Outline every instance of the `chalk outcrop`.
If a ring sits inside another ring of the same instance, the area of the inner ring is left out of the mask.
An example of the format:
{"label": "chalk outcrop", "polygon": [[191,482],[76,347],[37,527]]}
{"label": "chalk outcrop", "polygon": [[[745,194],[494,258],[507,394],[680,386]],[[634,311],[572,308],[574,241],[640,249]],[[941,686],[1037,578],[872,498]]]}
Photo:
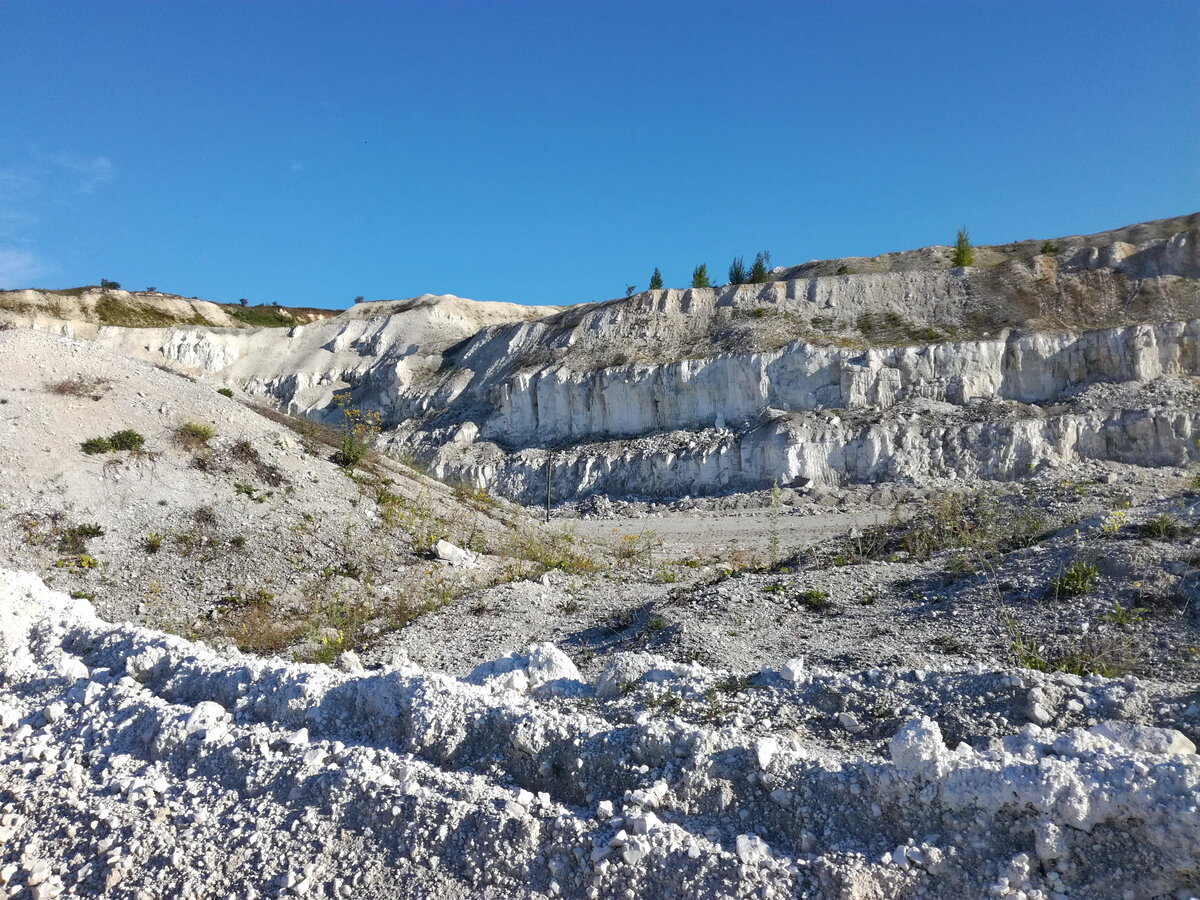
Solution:
{"label": "chalk outcrop", "polygon": [[[1176,466],[1197,458],[1197,413],[1185,389],[1171,402],[1141,406],[1135,389],[1104,405],[1080,406],[1076,395],[1092,384],[1141,385],[1200,376],[1200,231],[1196,215],[1098,236],[987,250],[997,256],[996,266],[932,270],[920,250],[835,275],[816,263],[787,270],[770,284],[645,292],[626,299],[562,308],[537,308],[428,296],[405,302],[362,304],[334,318],[288,329],[233,330],[192,326],[163,329],[100,328],[96,339],[123,352],[153,358],[314,418],[337,421],[334,394],[348,391],[355,405],[380,412],[386,427],[381,444],[417,458],[442,474],[530,501],[542,495],[552,450],[554,495],[564,500],[594,493],[661,497],[764,488],[778,481],[800,484],[938,476],[1012,478],[1037,467],[1084,457]],[[1185,230],[1131,244],[1170,225]]]}

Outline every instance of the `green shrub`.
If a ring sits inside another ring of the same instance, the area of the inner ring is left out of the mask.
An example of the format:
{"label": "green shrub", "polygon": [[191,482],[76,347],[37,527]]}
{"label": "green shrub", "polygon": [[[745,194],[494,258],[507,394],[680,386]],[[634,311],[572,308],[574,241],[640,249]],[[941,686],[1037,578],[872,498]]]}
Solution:
{"label": "green shrub", "polygon": [[105,437],[93,437],[81,443],[81,448],[84,453],[90,455],[102,454],[112,452],[113,448],[109,439]]}
{"label": "green shrub", "polygon": [[798,595],[798,599],[808,608],[817,611],[822,611],[830,608],[834,605],[826,592],[814,588],[803,591]]}
{"label": "green shrub", "polygon": [[706,264],[701,264],[693,270],[691,287],[696,288],[706,288],[712,286],[710,282]]}
{"label": "green shrub", "polygon": [[352,470],[365,459],[371,448],[371,444],[380,431],[381,413],[373,411],[364,411],[350,405],[349,393],[335,395],[335,402],[342,411],[343,419],[339,433],[340,437],[340,445],[334,456],[334,462],[347,469]]}
{"label": "green shrub", "polygon": [[951,266],[952,268],[972,266],[975,262],[974,251],[970,243],[967,228],[960,228],[957,233]]}
{"label": "green shrub", "polygon": [[1080,560],[1076,560],[1059,575],[1051,584],[1051,593],[1057,598],[1080,596],[1088,593],[1094,587],[1099,575],[1098,568],[1093,564]]}
{"label": "green shrub", "polygon": [[81,443],[81,449],[86,454],[92,455],[122,451],[140,451],[144,445],[145,439],[142,435],[135,431],[127,429],[115,433],[107,437],[97,437],[91,438]]}
{"label": "green shrub", "polygon": [[1118,599],[1114,601],[1114,608],[1102,616],[1104,620],[1119,626],[1133,626],[1141,623],[1144,615],[1148,610],[1144,607],[1134,607],[1128,608],[1123,606]]}
{"label": "green shrub", "polygon": [[232,390],[228,388],[219,388],[217,393],[228,398],[232,398],[234,395]]}
{"label": "green shrub", "polygon": [[145,442],[145,437],[133,430],[126,429],[117,432],[109,437],[109,441],[114,451],[136,451],[141,450]]}
{"label": "green shrub", "polygon": [[149,532],[143,542],[143,550],[148,554],[156,554],[161,548],[163,540],[162,535],[153,532]]}
{"label": "green shrub", "polygon": [[649,284],[649,290],[659,290],[663,288],[663,280],[660,270],[656,267],[651,277]]}

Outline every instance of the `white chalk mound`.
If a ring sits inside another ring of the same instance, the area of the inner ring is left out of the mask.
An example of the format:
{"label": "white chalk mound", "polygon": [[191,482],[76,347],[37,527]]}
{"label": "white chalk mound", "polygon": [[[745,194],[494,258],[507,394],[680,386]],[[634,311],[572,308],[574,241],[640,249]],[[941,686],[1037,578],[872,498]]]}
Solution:
{"label": "white chalk mound", "polygon": [[[466,680],[405,668],[349,672],[216,652],[174,636],[99,620],[87,603],[47,589],[33,576],[0,569],[0,891],[12,896],[363,897],[1019,897],[1032,898],[1185,895],[1200,868],[1200,759],[1182,734],[1118,724],[1059,732],[1029,727],[988,752],[946,746],[937,723],[916,717],[899,729],[882,757],[803,745],[785,730],[765,736],[734,728],[713,730],[664,715],[631,721],[607,710],[601,695],[631,677],[690,685],[713,673],[648,657],[616,664],[594,685],[586,685],[563,651],[544,643],[480,667]],[[778,677],[758,690],[777,691],[781,704],[797,703],[793,679]]]}

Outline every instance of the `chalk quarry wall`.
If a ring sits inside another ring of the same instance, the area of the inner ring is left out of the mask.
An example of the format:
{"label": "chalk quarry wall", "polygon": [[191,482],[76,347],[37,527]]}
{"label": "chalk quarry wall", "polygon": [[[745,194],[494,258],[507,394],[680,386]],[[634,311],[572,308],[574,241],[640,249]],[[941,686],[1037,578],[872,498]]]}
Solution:
{"label": "chalk quarry wall", "polygon": [[[101,328],[97,340],[126,352],[168,362],[316,419],[337,420],[333,394],[348,390],[357,406],[380,411],[387,427],[381,443],[417,456],[438,472],[528,500],[542,495],[551,450],[556,495],[565,499],[595,492],[662,497],[762,488],[775,483],[860,481],[936,475],[1012,478],[1039,466],[1083,457],[1175,466],[1197,458],[1198,412],[1191,407],[1075,409],[1074,394],[1095,382],[1141,383],[1200,375],[1200,232],[1191,231],[1140,246],[1117,244],[989,268],[842,275],[712,289],[654,291],[608,303],[539,309],[434,296],[372,310],[369,303],[333,319],[289,329],[238,330],[192,327],[140,330]],[[976,339],[909,342],[894,346],[831,346],[816,333],[844,334],[866,315],[889,315],[907,329],[977,330]],[[1108,328],[1052,327],[1054,322],[1118,323]],[[754,349],[766,336],[777,348]]]}

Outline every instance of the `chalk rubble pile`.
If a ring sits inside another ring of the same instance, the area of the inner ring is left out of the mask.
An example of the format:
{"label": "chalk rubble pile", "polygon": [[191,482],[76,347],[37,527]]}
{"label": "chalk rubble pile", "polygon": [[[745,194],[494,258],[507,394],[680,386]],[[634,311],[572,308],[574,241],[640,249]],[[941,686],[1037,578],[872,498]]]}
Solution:
{"label": "chalk rubble pile", "polygon": [[[1121,697],[1152,696],[1132,682],[994,671],[830,673],[810,670],[798,659],[758,674],[732,727],[709,728],[659,710],[632,711],[619,700],[629,684],[654,685],[683,699],[708,697],[728,674],[643,654],[620,654],[589,684],[563,652],[546,643],[483,665],[463,680],[425,671],[405,660],[368,672],[349,654],[338,668],[263,660],[97,617],[89,603],[46,589],[35,576],[0,569],[0,892],[10,896],[349,897],[972,897],[1051,898],[1188,896],[1200,869],[1200,758],[1179,731],[1121,720]],[[755,712],[764,702],[816,712],[816,698],[839,692],[895,697],[907,690],[979,690],[981,684],[997,694],[1028,694],[1031,717],[1053,724],[1055,700],[1100,713],[1091,727],[1060,728],[1018,723],[984,749],[947,745],[937,722],[915,714],[879,744],[855,736],[867,729],[852,713],[839,715],[841,742],[773,725]]]}

